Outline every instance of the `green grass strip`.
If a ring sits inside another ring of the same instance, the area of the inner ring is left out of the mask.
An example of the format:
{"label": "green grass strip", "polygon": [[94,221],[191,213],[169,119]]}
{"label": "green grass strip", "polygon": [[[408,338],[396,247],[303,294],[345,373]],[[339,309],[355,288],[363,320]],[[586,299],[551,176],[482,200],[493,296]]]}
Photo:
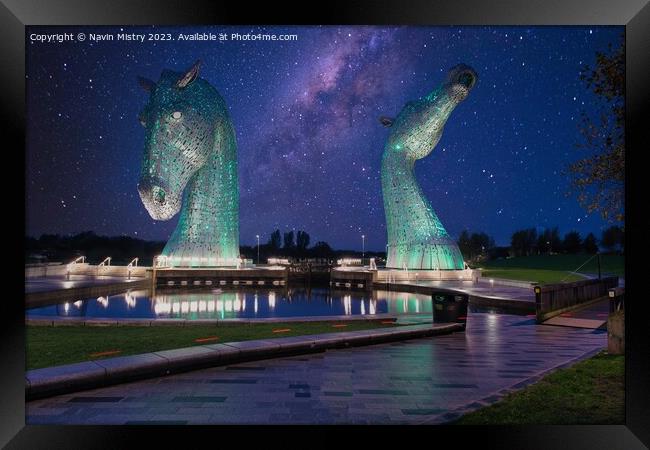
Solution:
{"label": "green grass strip", "polygon": [[233,324],[178,326],[83,326],[71,325],[54,327],[50,326],[30,325],[26,326],[26,366],[27,370],[105,358],[201,345],[250,340],[314,334],[343,332],[400,326],[379,321],[346,321],[347,327],[333,327],[340,322],[296,322],[245,324]]}
{"label": "green grass strip", "polygon": [[625,419],[624,362],[624,355],[609,355],[604,351],[592,358],[582,361],[568,368],[558,370],[548,375],[538,382],[521,390],[507,395],[497,403],[467,414],[453,423],[462,425],[514,425],[537,424],[543,425],[556,424],[623,424]]}

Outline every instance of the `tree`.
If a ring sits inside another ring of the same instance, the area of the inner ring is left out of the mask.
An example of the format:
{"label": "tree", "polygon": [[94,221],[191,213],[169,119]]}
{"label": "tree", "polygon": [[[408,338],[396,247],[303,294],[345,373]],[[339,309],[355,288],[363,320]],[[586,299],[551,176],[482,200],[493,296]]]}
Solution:
{"label": "tree", "polygon": [[276,230],[272,232],[268,245],[271,250],[279,250],[281,246],[281,237],[280,230],[276,229]]}
{"label": "tree", "polygon": [[477,257],[486,255],[489,250],[494,247],[494,240],[484,232],[469,234],[468,230],[463,230],[460,235],[457,243],[461,252],[466,260],[471,260],[477,258]]}
{"label": "tree", "polygon": [[575,254],[579,252],[582,248],[582,240],[579,232],[575,231],[570,231],[565,235],[563,243],[563,247],[566,252],[570,254]]}
{"label": "tree", "polygon": [[532,254],[534,250],[537,239],[537,231],[533,228],[522,230],[514,232],[511,239],[511,247],[513,252],[515,256],[526,256]]}
{"label": "tree", "polygon": [[598,120],[583,111],[580,130],[585,142],[576,146],[591,154],[567,166],[571,180],[572,192],[576,192],[579,203],[588,213],[597,212],[607,221],[624,223],[624,180],[625,158],[624,123],[625,51],[623,38],[620,45],[615,51],[610,43],[608,53],[596,52],[596,66],[584,66],[579,77],[586,82],[588,88],[602,100],[602,112]]}
{"label": "tree", "polygon": [[286,232],[284,234],[284,244],[283,248],[286,249],[292,249],[295,247],[294,238],[294,234],[293,229],[292,231]]}
{"label": "tree", "polygon": [[475,256],[483,255],[491,249],[494,245],[494,240],[485,233],[481,232],[482,233],[473,233],[470,238],[471,255]]}
{"label": "tree", "polygon": [[315,243],[314,247],[311,249],[317,256],[329,258],[329,257],[333,256],[334,253],[329,244],[323,241],[319,241]]}
{"label": "tree", "polygon": [[589,233],[585,238],[583,242],[583,248],[586,253],[591,254],[596,254],[598,251],[598,247],[596,238],[593,233]]}
{"label": "tree", "polygon": [[461,233],[457,242],[460,250],[465,260],[471,260],[471,245],[469,232],[467,230],[463,230]]}
{"label": "tree", "polygon": [[309,245],[310,239],[310,237],[308,233],[304,231],[299,231],[297,232],[296,243],[296,247],[300,250],[306,250]]}
{"label": "tree", "polygon": [[559,236],[559,230],[557,226],[553,228],[546,228],[543,233],[539,233],[537,240],[537,252],[540,254],[548,253],[547,254],[560,252],[559,251],[562,245],[561,240]]}
{"label": "tree", "polygon": [[620,227],[616,226],[612,226],[603,231],[601,241],[602,246],[607,250],[611,251],[615,250],[618,245],[623,249],[624,237],[623,231]]}

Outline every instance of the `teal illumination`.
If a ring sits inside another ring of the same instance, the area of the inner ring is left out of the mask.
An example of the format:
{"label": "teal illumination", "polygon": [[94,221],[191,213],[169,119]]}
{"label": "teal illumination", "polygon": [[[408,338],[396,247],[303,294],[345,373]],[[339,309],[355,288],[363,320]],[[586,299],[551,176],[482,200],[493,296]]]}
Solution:
{"label": "teal illumination", "polygon": [[455,241],[450,237],[417,183],[413,172],[415,161],[428,156],[440,139],[445,124],[453,109],[467,97],[477,80],[477,74],[471,67],[461,64],[451,69],[444,83],[425,97],[406,104],[395,119],[381,117],[380,122],[391,129],[384,151],[381,171],[384,206],[386,217],[388,238],[386,267],[401,269],[464,269],[464,261]]}
{"label": "teal illumination", "polygon": [[168,220],[180,211],[179,221],[162,253],[172,266],[235,266],[239,257],[239,197],[235,132],[225,102],[216,89],[198,75],[200,61],[186,72],[180,73],[164,70],[158,82],[140,78],[140,85],[150,93],[149,101],[140,115],[140,121],[146,129],[144,154],[138,191],[145,207],[154,220]]}

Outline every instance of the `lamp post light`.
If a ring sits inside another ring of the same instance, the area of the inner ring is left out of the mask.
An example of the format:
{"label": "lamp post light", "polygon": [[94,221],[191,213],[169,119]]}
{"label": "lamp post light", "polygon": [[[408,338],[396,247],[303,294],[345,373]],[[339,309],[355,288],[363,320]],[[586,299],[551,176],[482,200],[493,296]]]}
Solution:
{"label": "lamp post light", "polygon": [[260,236],[258,235],[256,235],[257,243],[257,263],[259,266],[260,254]]}
{"label": "lamp post light", "polygon": [[365,255],[365,235],[362,234],[362,267],[364,263],[363,262]]}

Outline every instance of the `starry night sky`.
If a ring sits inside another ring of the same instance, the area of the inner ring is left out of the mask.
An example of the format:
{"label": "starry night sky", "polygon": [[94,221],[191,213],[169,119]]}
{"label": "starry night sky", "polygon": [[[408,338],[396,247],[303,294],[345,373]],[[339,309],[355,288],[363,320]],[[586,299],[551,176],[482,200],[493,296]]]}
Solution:
{"label": "starry night sky", "polygon": [[[562,234],[574,229],[598,234],[607,225],[597,214],[587,215],[574,197],[567,197],[568,179],[562,173],[567,164],[586,155],[574,146],[581,141],[578,126],[581,111],[599,112],[598,100],[578,77],[581,65],[595,63],[595,52],[621,43],[623,27],[216,27],[29,27],[27,31],[27,115],[26,234],[34,237],[46,233],[68,234],[88,230],[104,235],[127,235],[144,239],[167,240],[179,217],[162,223],[150,219],[136,191],[146,133],[137,118],[149,95],[135,82],[138,75],[157,81],[163,68],[182,72],[198,59],[203,61],[200,75],[216,87],[228,105],[237,136],[240,192],[240,240],[243,245],[254,245],[258,233],[264,243],[273,229],[309,231],[312,244],[323,239],[335,248],[360,249],[362,233],[368,250],[385,250],[386,236],[380,177],[381,154],[389,131],[378,122],[379,115],[395,116],[406,102],[427,94],[442,82],[449,68],[462,62],[475,68],[480,79],[468,98],[455,109],[446,125],[442,138],[430,156],[416,163],[416,176],[449,234],[456,239],[463,229],[488,232],[501,245],[508,245],[512,232],[519,228],[559,226]],[[30,42],[29,33],[118,33],[121,29],[130,33],[255,33],[298,34],[298,41],[91,42],[43,43]]]}

